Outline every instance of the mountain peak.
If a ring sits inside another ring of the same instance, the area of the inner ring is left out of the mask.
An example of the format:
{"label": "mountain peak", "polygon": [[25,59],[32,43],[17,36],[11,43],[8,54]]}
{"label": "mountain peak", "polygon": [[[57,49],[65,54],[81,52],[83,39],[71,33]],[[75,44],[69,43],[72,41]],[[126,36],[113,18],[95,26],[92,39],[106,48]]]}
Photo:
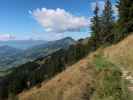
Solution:
{"label": "mountain peak", "polygon": [[75,40],[71,37],[66,37],[63,39],[68,40]]}
{"label": "mountain peak", "polygon": [[57,41],[57,42],[66,43],[70,45],[73,44],[77,43],[76,42],[73,38],[69,37],[65,37],[65,38],[58,40]]}

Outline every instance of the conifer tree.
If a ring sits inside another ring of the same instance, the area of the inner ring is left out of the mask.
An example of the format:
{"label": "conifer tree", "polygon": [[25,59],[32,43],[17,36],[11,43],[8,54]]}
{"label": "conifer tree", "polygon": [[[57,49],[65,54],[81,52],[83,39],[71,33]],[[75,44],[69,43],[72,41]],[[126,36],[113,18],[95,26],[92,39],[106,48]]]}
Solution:
{"label": "conifer tree", "polygon": [[119,20],[118,21],[120,33],[118,34],[121,35],[122,39],[123,38],[129,34],[131,32],[133,32],[133,0],[119,0],[118,3],[117,8],[118,6],[119,16]]}
{"label": "conifer tree", "polygon": [[113,22],[114,24],[113,17],[113,12],[112,7],[111,0],[105,0],[105,4],[102,17],[101,24],[102,28],[101,26],[101,30],[102,44],[104,44],[106,42],[112,43],[113,41],[114,36],[113,35]]}
{"label": "conifer tree", "polygon": [[94,15],[91,21],[92,23],[91,29],[92,31],[91,37],[92,35],[92,37],[95,41],[96,46],[99,46],[100,44],[100,20],[99,13],[98,0],[96,0],[96,6],[94,11]]}

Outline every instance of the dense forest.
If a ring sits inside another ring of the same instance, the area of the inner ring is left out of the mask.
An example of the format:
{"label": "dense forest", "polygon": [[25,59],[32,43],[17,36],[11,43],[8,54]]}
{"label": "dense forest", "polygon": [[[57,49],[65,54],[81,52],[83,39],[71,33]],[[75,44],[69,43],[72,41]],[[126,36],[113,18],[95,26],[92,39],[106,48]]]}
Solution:
{"label": "dense forest", "polygon": [[131,0],[119,0],[117,4],[117,6],[119,14],[117,17],[119,19],[115,20],[113,18],[113,12],[111,2],[111,0],[105,0],[105,6],[102,15],[99,14],[99,7],[98,2],[97,2],[96,6],[92,20],[92,24],[91,29],[92,30],[91,35],[87,40],[89,42],[85,43],[84,44],[84,39],[79,40],[76,44],[72,45],[67,49],[61,49],[56,52],[49,55],[48,56],[39,58],[31,62],[28,62],[16,68],[10,69],[13,71],[12,72],[4,77],[1,77],[0,82],[0,96],[3,100],[7,98],[7,97],[11,95],[15,95],[21,92],[26,89],[28,89],[42,82],[42,81],[50,79],[52,77],[65,69],[66,69],[67,66],[71,65],[87,55],[89,53],[94,51],[98,48],[102,46],[112,45],[110,44],[116,43],[123,39],[127,36],[132,32],[133,32],[133,1]]}

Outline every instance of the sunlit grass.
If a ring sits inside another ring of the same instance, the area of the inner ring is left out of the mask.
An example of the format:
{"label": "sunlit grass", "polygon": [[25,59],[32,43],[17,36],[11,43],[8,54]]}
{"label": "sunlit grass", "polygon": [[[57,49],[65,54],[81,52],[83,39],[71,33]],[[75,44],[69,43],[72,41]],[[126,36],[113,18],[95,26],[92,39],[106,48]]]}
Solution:
{"label": "sunlit grass", "polygon": [[97,77],[96,78],[95,87],[95,91],[93,95],[91,100],[132,100],[130,94],[129,96],[129,92],[127,88],[127,84],[125,80],[123,79],[122,78],[122,74],[120,69],[116,65],[112,63],[107,59],[100,53],[100,54],[95,55],[95,57],[93,63],[94,63],[96,68],[98,71]]}

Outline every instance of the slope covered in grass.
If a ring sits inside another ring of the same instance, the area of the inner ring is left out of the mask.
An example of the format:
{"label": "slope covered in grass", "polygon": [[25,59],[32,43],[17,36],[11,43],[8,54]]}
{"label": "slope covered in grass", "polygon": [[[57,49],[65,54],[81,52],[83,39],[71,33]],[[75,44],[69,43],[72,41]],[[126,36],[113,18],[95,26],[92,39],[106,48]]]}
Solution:
{"label": "slope covered in grass", "polygon": [[129,95],[133,92],[128,90],[129,85],[123,76],[123,71],[124,69],[129,71],[133,69],[132,67],[133,63],[133,55],[132,57],[133,49],[132,43],[133,41],[133,35],[131,35],[119,43],[106,48],[97,50],[96,52],[89,55],[87,57],[82,59],[78,62],[67,69],[50,80],[46,82],[46,81],[39,85],[33,88],[28,91],[24,91],[18,96],[20,100],[132,100],[132,97]]}
{"label": "slope covered in grass", "polygon": [[93,77],[95,72],[92,66],[90,64],[88,67],[88,58],[87,58],[80,60],[80,61],[69,68],[60,74],[59,74],[54,78],[50,80],[50,81],[46,83],[42,83],[42,87],[40,88],[34,87],[36,88],[31,89],[30,91],[24,92],[23,93],[19,95],[20,99],[21,100],[81,100],[82,97],[85,89],[89,86],[91,90],[92,85],[91,87],[92,82],[93,84],[94,79]]}
{"label": "slope covered in grass", "polygon": [[122,41],[115,45],[109,46],[111,47],[106,48],[102,51],[104,51],[104,56],[110,60],[112,62],[119,66],[121,69],[130,71],[131,74],[133,74],[133,35],[131,35],[129,36]]}
{"label": "slope covered in grass", "polygon": [[90,57],[87,57],[81,60],[77,63],[72,66],[49,81],[45,83],[45,82],[40,85],[40,87],[35,87],[30,90],[25,92],[25,91],[19,95],[19,99],[22,100],[124,100],[128,98],[128,100],[133,100],[131,99],[130,98],[129,91],[128,91],[126,83],[122,78],[122,74],[118,67],[113,64],[105,59],[105,58],[96,54],[94,54],[93,58],[93,62],[89,61]]}

